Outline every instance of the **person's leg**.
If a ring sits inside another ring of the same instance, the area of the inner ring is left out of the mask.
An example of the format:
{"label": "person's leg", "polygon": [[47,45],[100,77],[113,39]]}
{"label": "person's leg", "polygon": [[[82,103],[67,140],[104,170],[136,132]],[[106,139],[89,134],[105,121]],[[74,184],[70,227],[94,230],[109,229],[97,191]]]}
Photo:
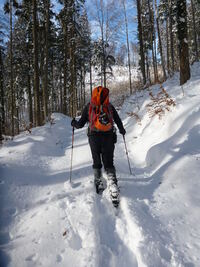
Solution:
{"label": "person's leg", "polygon": [[93,168],[96,169],[100,169],[102,168],[101,157],[101,140],[99,135],[93,135],[89,136],[89,143],[91,151],[93,162]]}
{"label": "person's leg", "polygon": [[102,139],[102,149],[101,147],[102,153],[102,158],[104,166],[107,176],[108,187],[113,204],[113,205],[117,207],[119,204],[119,189],[117,184],[117,180],[116,173],[114,165],[114,147],[113,136],[111,135],[104,135]]}
{"label": "person's leg", "polygon": [[94,180],[95,185],[97,194],[102,192],[104,188],[102,180],[101,181],[102,176],[101,167],[102,169],[101,156],[101,146],[100,137],[97,135],[91,135],[93,136],[89,136],[89,142],[91,150],[93,161]]}
{"label": "person's leg", "polygon": [[114,161],[114,147],[113,136],[111,135],[104,135],[102,138],[102,149],[101,147],[102,153],[102,159],[106,173],[107,173],[108,180],[112,180],[115,184],[117,184],[116,171],[115,172]]}
{"label": "person's leg", "polygon": [[109,168],[114,168],[114,145],[113,138],[112,134],[104,134],[106,135],[102,135],[101,144],[102,159],[105,170]]}
{"label": "person's leg", "polygon": [[94,181],[97,195],[98,194],[100,194],[104,189],[104,187],[102,179],[102,174],[101,169],[97,169],[93,168],[94,174]]}

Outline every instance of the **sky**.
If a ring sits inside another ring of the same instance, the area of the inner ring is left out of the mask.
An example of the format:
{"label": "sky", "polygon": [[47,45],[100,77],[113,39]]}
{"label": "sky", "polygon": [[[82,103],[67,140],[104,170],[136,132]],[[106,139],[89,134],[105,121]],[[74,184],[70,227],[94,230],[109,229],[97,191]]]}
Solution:
{"label": "sky", "polygon": [[[137,31],[136,12],[136,8],[133,0],[126,0],[126,4],[128,23],[129,29],[129,40],[136,44],[137,41]],[[88,15],[91,26],[92,36],[94,38],[98,37],[99,31],[97,24],[98,25],[95,20],[95,14],[92,18],[91,12],[90,12],[92,9],[95,10],[94,7],[94,1],[92,0],[86,0],[86,8],[88,12]],[[123,23],[121,27],[121,31],[119,41],[119,43],[126,43],[126,34],[124,22],[124,18],[122,12],[121,14],[122,19],[121,17]],[[57,10],[59,10],[59,5],[56,0],[52,0],[52,2],[55,6],[54,8]],[[3,6],[6,1],[7,0],[0,0],[0,10],[4,11],[3,10]],[[120,2],[120,0],[116,0],[116,4]],[[1,16],[1,12],[0,14]]]}
{"label": "sky", "polygon": [[4,0],[0,0],[0,8],[2,11],[3,7],[5,1]]}
{"label": "sky", "polygon": [[[126,10],[127,14],[129,35],[129,39],[134,42],[136,40],[137,34],[136,12],[136,8],[133,0],[126,0]],[[86,5],[88,12],[88,14],[92,29],[92,35],[95,36],[95,32],[98,31],[98,23],[96,23],[95,18],[97,17],[96,12],[96,8],[94,4],[95,1],[93,0],[88,0],[87,2],[86,0]],[[124,20],[124,15],[122,10],[119,15],[121,18],[122,24],[121,28],[121,32],[120,41],[125,42],[126,42],[126,36]],[[116,9],[117,4],[121,3],[120,2],[120,0],[115,0],[115,6],[111,7],[111,12]],[[93,11],[93,16],[91,15]]]}

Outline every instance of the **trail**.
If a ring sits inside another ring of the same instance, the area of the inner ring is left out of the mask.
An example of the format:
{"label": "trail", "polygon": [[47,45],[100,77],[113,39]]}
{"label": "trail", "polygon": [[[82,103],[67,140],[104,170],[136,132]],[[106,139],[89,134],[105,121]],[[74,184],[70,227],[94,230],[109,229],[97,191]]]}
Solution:
{"label": "trail", "polygon": [[[199,227],[200,215],[200,185],[199,181],[200,165],[200,110],[199,65],[195,67],[191,79],[185,86],[185,95],[183,96],[176,77],[162,85],[176,101],[176,107],[166,113],[162,120],[155,117],[150,119],[145,107],[149,100],[148,92],[140,92],[138,97],[141,108],[138,115],[142,120],[138,124],[132,116],[126,116],[135,110],[135,100],[133,95],[127,100],[121,110],[120,115],[127,131],[126,139],[133,175],[130,175],[122,137],[118,133],[118,141],[115,151],[115,163],[120,189],[120,205],[117,212],[111,203],[107,188],[101,197],[95,193],[93,178],[91,155],[86,134],[86,128],[75,131],[73,160],[72,186],[69,182],[71,149],[71,119],[61,114],[53,114],[54,124],[47,124],[33,129],[31,134],[25,132],[11,140],[1,147],[0,154],[0,267],[33,267],[37,266],[52,267],[59,266],[68,267],[200,267],[200,231]],[[155,96],[159,90],[159,85],[150,88]]]}

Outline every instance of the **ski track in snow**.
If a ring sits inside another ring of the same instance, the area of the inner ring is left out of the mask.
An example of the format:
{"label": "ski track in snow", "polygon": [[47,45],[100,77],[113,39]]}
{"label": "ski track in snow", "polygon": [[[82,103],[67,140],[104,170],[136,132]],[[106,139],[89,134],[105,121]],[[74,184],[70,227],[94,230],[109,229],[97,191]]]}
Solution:
{"label": "ski track in snow", "polygon": [[[133,174],[128,174],[128,167],[122,138],[118,135],[118,142],[115,152],[115,161],[121,194],[119,208],[115,209],[110,200],[107,188],[101,197],[95,193],[91,164],[91,156],[84,128],[75,132],[72,184],[69,183],[70,158],[71,154],[71,134],[70,119],[60,114],[54,114],[55,124],[36,128],[29,134],[23,133],[6,143],[0,150],[0,215],[0,267],[28,267],[37,266],[52,267],[57,266],[72,267],[200,267],[200,233],[198,225],[200,218],[199,208],[200,204],[199,192],[200,154],[199,137],[200,139],[199,78],[196,82],[196,72],[194,72],[192,81],[188,82],[184,98],[175,78],[165,84],[165,88],[172,88],[170,94],[176,98],[176,112],[169,112],[164,120],[150,119],[144,111],[148,96],[139,98],[141,108],[140,115],[142,120],[139,126],[125,113],[133,110],[134,97],[128,99],[121,111],[121,116],[128,131],[126,137]],[[157,86],[151,89],[156,92]]]}

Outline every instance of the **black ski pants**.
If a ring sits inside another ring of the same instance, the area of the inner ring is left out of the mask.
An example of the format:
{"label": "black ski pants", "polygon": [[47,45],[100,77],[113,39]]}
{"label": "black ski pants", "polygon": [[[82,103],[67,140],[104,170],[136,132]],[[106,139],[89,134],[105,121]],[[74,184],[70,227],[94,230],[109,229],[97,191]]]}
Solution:
{"label": "black ski pants", "polygon": [[101,169],[102,167],[102,162],[105,169],[110,168],[114,168],[113,157],[114,159],[114,145],[113,134],[112,132],[110,133],[97,133],[90,135],[89,136],[89,142],[91,150],[93,161],[93,168],[97,169]]}

